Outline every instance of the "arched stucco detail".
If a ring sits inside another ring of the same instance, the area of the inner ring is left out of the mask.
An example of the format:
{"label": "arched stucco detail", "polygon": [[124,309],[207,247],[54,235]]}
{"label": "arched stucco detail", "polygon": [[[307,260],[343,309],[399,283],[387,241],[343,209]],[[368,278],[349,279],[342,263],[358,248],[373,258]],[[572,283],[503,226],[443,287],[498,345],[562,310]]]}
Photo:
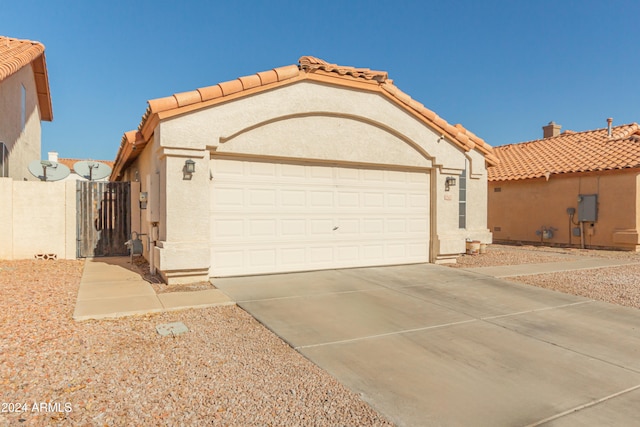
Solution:
{"label": "arched stucco detail", "polygon": [[421,167],[432,167],[432,156],[419,144],[397,130],[383,123],[359,115],[321,111],[283,115],[256,123],[220,137],[216,153],[228,153],[328,160]]}
{"label": "arched stucco detail", "polygon": [[[188,114],[176,116],[160,122],[158,126],[163,131],[160,145],[198,149],[207,148],[212,151],[223,152],[234,144],[238,146],[242,136],[245,142],[259,134],[258,129],[253,129],[225,143],[220,142],[221,137],[228,138],[244,129],[248,130],[259,123],[271,123],[259,129],[276,129],[278,124],[283,125],[277,118],[319,112],[327,112],[342,117],[343,123],[358,123],[363,127],[366,123],[371,133],[376,131],[382,139],[395,139],[397,143],[411,149],[408,141],[420,146],[421,152],[412,149],[415,159],[422,159],[420,167],[438,166],[462,170],[465,159],[456,145],[445,139],[441,139],[441,133],[435,131],[403,109],[380,94],[312,82],[304,81],[217,105]],[[293,120],[283,120],[287,124]],[[426,157],[420,153],[428,153]],[[395,134],[386,131],[393,130]]]}

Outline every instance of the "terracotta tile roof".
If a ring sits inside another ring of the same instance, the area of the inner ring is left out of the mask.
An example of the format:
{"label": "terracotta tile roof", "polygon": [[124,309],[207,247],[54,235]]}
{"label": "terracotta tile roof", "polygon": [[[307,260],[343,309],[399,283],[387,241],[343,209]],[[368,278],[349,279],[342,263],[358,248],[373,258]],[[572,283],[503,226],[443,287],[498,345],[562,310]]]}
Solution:
{"label": "terracotta tile roof", "polygon": [[0,82],[12,75],[28,64],[32,64],[41,115],[42,120],[52,121],[53,117],[46,63],[44,51],[45,49],[44,45],[36,41],[24,40],[0,36]]}
{"label": "terracotta tile roof", "polygon": [[[73,172],[75,168],[73,168],[76,162],[84,160],[88,160],[86,159],[80,159],[62,158],[58,158],[58,163],[60,163],[66,166]],[[107,165],[108,165],[112,170],[115,164],[115,161],[100,160],[94,160],[97,162],[103,163]]]}
{"label": "terracotta tile roof", "polygon": [[333,64],[311,56],[304,56],[299,59],[299,64],[280,67],[188,92],[178,93],[168,97],[150,100],[137,131],[130,131],[123,136],[117,156],[112,179],[118,177],[122,170],[135,159],[141,150],[134,151],[133,146],[139,148],[149,140],[157,124],[161,120],[269,89],[303,80],[311,80],[363,89],[380,93],[410,112],[417,118],[467,152],[474,148],[483,153],[488,164],[496,164],[498,161],[489,145],[483,140],[459,124],[451,125],[420,103],[414,100],[395,86],[386,72]]}
{"label": "terracotta tile roof", "polygon": [[606,128],[582,132],[568,131],[556,136],[522,143],[494,147],[494,152],[500,161],[498,165],[488,169],[488,181],[501,181],[537,178],[558,174],[632,168],[640,168],[640,126],[636,123],[613,127],[611,137]]}

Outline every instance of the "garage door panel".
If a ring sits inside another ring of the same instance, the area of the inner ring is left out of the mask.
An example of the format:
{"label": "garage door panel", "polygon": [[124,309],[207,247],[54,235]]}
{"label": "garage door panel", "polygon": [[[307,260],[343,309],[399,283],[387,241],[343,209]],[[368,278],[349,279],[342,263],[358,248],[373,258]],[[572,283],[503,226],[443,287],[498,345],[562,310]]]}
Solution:
{"label": "garage door panel", "polygon": [[414,193],[409,195],[409,207],[412,208],[422,208],[420,209],[428,208],[429,204],[429,199],[427,195]]}
{"label": "garage door panel", "polygon": [[214,235],[224,238],[241,238],[244,234],[244,220],[228,219],[219,219],[213,221],[213,231]]}
{"label": "garage door panel", "polygon": [[333,221],[329,219],[313,219],[309,221],[310,225],[310,235],[328,235],[333,234]]}
{"label": "garage door panel", "polygon": [[345,267],[356,267],[397,263],[427,262],[429,254],[429,177],[427,173],[368,169],[313,165],[264,163],[226,159],[212,159],[211,234],[212,277]]}
{"label": "garage door panel", "polygon": [[407,198],[406,194],[394,193],[390,193],[387,197],[388,202],[386,206],[393,208],[406,208],[407,206]]}
{"label": "garage door panel", "polygon": [[391,259],[404,259],[406,256],[406,245],[402,244],[388,244],[386,247],[386,258]]}
{"label": "garage door panel", "polygon": [[385,178],[385,171],[383,170],[367,169],[362,169],[362,177],[364,181],[371,182],[377,182],[379,183],[384,182]]}
{"label": "garage door panel", "polygon": [[384,225],[385,221],[381,218],[376,218],[374,219],[366,219],[362,220],[363,227],[362,228],[362,232],[365,234],[371,234],[384,235]]}
{"label": "garage door panel", "polygon": [[294,177],[297,178],[305,178],[306,174],[306,170],[305,166],[301,165],[285,164],[280,164],[281,171],[281,175],[286,178]]}
{"label": "garage door panel", "polygon": [[368,245],[363,245],[363,250],[362,250],[364,261],[376,262],[384,259],[384,244],[370,244]]}
{"label": "garage door panel", "polygon": [[273,219],[254,219],[249,221],[249,229],[250,235],[256,236],[269,237],[276,237],[278,233],[277,232],[277,221]]}
{"label": "garage door panel", "polygon": [[332,190],[320,190],[318,191],[310,191],[310,206],[318,208],[328,208],[333,209],[334,205],[334,194]]}
{"label": "garage door panel", "polygon": [[250,204],[254,206],[269,207],[276,207],[276,190],[270,189],[250,189],[249,192],[249,200]]}
{"label": "garage door panel", "polygon": [[295,236],[302,237],[307,234],[307,230],[306,226],[307,222],[305,219],[283,219],[280,221],[281,225],[281,234],[284,236],[291,237]]}
{"label": "garage door panel", "polygon": [[350,265],[358,262],[360,258],[360,247],[355,245],[350,246],[338,246],[336,251],[337,255],[337,259],[344,265]]}
{"label": "garage door panel", "polygon": [[251,162],[248,163],[251,175],[256,176],[265,177],[275,177],[277,173],[276,172],[277,164],[262,162]]}
{"label": "garage door panel", "polygon": [[337,227],[340,235],[350,234],[353,235],[358,235],[360,232],[360,219],[341,218],[336,221]]}
{"label": "garage door panel", "polygon": [[256,267],[270,267],[276,265],[276,249],[262,249],[250,249],[247,251],[249,256],[250,265]]}
{"label": "garage door panel", "polygon": [[407,220],[403,218],[397,219],[392,219],[386,220],[387,227],[386,231],[393,234],[398,233],[402,234],[406,233],[407,229]]}
{"label": "garage door panel", "polygon": [[320,247],[311,247],[309,251],[310,257],[310,261],[312,264],[322,264],[327,263],[331,264],[334,258],[333,255],[334,250],[333,246],[322,246]]}
{"label": "garage door panel", "polygon": [[360,170],[352,168],[338,168],[336,175],[338,184],[342,184],[349,185],[356,183],[360,181]]}
{"label": "garage door panel", "polygon": [[408,231],[411,234],[418,234],[423,233],[421,234],[426,234],[428,231],[429,224],[428,224],[421,218],[409,218],[408,221],[409,228]]}
{"label": "garage door panel", "polygon": [[214,208],[220,206],[231,206],[242,207],[244,204],[244,194],[245,190],[242,188],[219,188],[215,194],[215,198],[213,200],[213,204]]}
{"label": "garage door panel", "polygon": [[306,248],[302,247],[295,248],[281,248],[281,256],[282,264],[285,265],[304,266],[306,263]]}
{"label": "garage door panel", "polygon": [[238,250],[226,250],[218,248],[213,251],[212,261],[213,265],[222,267],[228,271],[234,271],[241,270],[244,266],[244,258],[245,256],[244,251]]}
{"label": "garage door panel", "polygon": [[295,206],[302,207],[306,206],[306,202],[307,198],[306,195],[306,191],[300,190],[281,190],[280,192],[281,200],[281,204],[284,206],[291,207]]}
{"label": "garage door panel", "polygon": [[355,191],[351,192],[347,191],[337,191],[337,208],[351,208],[360,206],[360,193]]}
{"label": "garage door panel", "polygon": [[309,166],[309,178],[317,181],[324,182],[333,182],[333,169],[329,167],[321,166]]}
{"label": "garage door panel", "polygon": [[379,192],[365,192],[363,196],[363,202],[364,207],[371,208],[379,208],[384,207],[384,194]]}

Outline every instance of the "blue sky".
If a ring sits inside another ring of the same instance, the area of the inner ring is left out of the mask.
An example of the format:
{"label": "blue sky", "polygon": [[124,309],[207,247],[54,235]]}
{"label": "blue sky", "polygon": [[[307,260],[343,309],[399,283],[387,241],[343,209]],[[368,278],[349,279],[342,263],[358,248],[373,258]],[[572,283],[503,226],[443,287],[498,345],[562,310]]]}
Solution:
{"label": "blue sky", "polygon": [[0,6],[0,35],[41,41],[45,45],[55,121],[43,125],[42,154],[56,149],[61,157],[114,159],[123,133],[136,128],[149,100],[214,84],[272,68],[297,63],[299,56],[313,55],[333,63],[386,71],[400,89],[432,110],[452,124],[460,123],[494,146],[540,138],[543,126],[552,120],[573,131],[606,127],[606,117],[614,117],[614,125],[640,121],[637,93],[640,76],[640,36],[637,31],[640,1],[516,1],[468,0],[428,1],[257,1],[41,1],[21,0]]}

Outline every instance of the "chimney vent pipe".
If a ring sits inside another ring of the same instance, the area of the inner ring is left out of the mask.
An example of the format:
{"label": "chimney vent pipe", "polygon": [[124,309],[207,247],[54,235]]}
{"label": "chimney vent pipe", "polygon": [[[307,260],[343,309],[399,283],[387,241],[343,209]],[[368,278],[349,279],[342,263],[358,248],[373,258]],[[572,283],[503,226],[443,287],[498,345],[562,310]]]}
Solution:
{"label": "chimney vent pipe", "polygon": [[556,123],[552,121],[546,126],[542,126],[543,132],[543,138],[547,138],[556,136],[560,135],[561,125],[556,124]]}
{"label": "chimney vent pipe", "polygon": [[611,137],[612,135],[612,126],[613,118],[607,118],[607,125],[608,123],[607,130],[608,136]]}

